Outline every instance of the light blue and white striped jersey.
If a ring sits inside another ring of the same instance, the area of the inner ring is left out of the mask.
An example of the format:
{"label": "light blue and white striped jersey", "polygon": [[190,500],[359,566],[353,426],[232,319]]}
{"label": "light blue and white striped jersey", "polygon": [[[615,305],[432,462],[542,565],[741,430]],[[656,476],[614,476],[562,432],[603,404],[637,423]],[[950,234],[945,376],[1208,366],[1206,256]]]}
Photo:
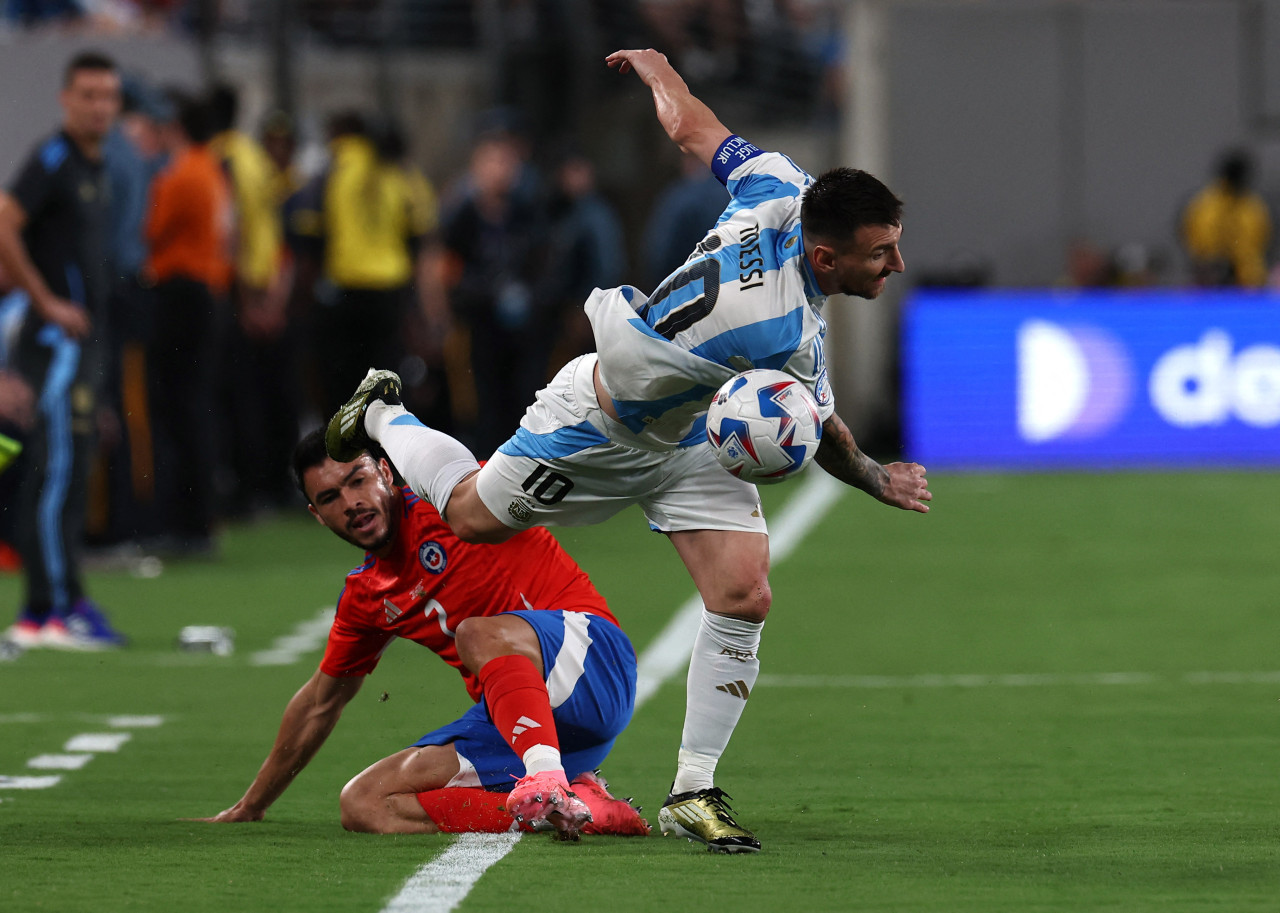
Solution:
{"label": "light blue and white striped jersey", "polygon": [[713,393],[733,375],[755,367],[785,370],[812,390],[824,421],[835,412],[822,346],[826,328],[820,312],[825,300],[803,255],[800,215],[802,195],[813,179],[785,155],[763,151],[734,135],[720,145],[711,167],[732,195],[731,203],[688,259],[647,298],[632,287],[595,291],[585,306],[594,330],[602,382],[612,398],[626,432],[611,427],[610,436],[624,444],[648,450],[669,450],[705,441],[705,413]]}

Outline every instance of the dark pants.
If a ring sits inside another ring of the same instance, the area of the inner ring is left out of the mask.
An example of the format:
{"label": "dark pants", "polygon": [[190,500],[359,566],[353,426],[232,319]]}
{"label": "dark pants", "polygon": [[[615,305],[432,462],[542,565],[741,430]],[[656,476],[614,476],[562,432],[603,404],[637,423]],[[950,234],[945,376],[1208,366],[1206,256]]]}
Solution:
{"label": "dark pants", "polygon": [[347,289],[337,290],[336,299],[332,304],[317,304],[314,312],[313,329],[315,364],[321,397],[321,412],[326,421],[349,398],[369,368],[399,370],[404,353],[403,326],[408,290],[404,288],[385,290]]}
{"label": "dark pants", "polygon": [[16,514],[16,545],[23,559],[27,610],[39,618],[52,610],[63,613],[84,595],[80,569],[80,552],[83,543],[88,472],[94,444],[94,422],[98,350],[93,343],[82,346],[53,325],[47,325],[31,314],[19,338],[17,366],[33,387],[38,398],[36,422],[28,436],[21,463]]}
{"label": "dark pants", "polygon": [[156,285],[154,334],[148,349],[148,386],[154,435],[156,496],[163,532],[187,540],[203,540],[211,534],[215,515],[215,478],[218,419],[215,409],[219,324],[219,303],[206,285],[186,278],[176,278]]}
{"label": "dark pants", "polygon": [[298,439],[301,396],[298,374],[296,333],[293,327],[285,327],[280,335],[268,339],[249,337],[237,321],[232,323],[228,336],[223,374],[225,400],[227,404],[228,458],[235,477],[234,506],[236,510],[250,510],[256,505],[282,506],[294,492],[291,476],[292,452]]}

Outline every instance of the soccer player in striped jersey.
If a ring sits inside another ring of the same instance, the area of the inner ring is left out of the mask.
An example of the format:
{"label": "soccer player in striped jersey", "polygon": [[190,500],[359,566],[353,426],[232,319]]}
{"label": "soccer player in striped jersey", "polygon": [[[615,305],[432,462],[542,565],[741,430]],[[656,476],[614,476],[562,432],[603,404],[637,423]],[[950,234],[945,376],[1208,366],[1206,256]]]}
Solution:
{"label": "soccer player in striped jersey", "polygon": [[689,89],[662,54],[651,50],[621,50],[607,57],[608,66],[635,72],[652,93],[658,119],[674,143],[710,167],[731,193],[731,203],[682,266],[648,296],[630,286],[594,292],[586,304],[598,351],[567,364],[530,406],[516,434],[480,469],[468,450],[446,435],[425,427],[398,404],[399,380],[390,372],[374,370],[329,425],[329,453],[337,455],[377,440],[414,488],[435,503],[458,536],[469,541],[499,541],[533,525],[596,523],[637,502],[653,528],[668,535],[702,595],[705,612],[694,644],[687,683],[687,707],[676,776],[660,818],[663,828],[723,852],[757,852],[759,839],[735,820],[713,777],[759,673],[758,645],[771,600],[767,529],[755,488],[721,470],[705,440],[705,412],[715,390],[736,373],[753,368],[777,368],[795,376],[812,390],[823,419],[823,438],[815,459],[828,473],[896,508],[925,513],[931,498],[923,466],[913,463],[880,464],[863,454],[835,410],[824,357],[822,307],[836,293],[874,299],[904,264],[900,253],[901,201],[877,179],[862,171],[838,167],[814,180],[785,155],[760,149],[727,129]]}
{"label": "soccer player in striped jersey", "polygon": [[545,529],[529,530],[499,545],[469,544],[454,536],[434,508],[408,489],[395,487],[389,464],[366,453],[347,463],[328,458],[322,434],[316,431],[298,443],[294,461],[298,482],[317,520],[344,540],[367,550],[364,562],[348,574],[320,667],[288,703],[274,746],[250,787],[234,806],[207,820],[216,823],[259,820],[325,742],[345,708],[396,636],[424,645],[459,671],[475,704],[461,719],[424,735],[415,744],[376,763],[350,781],[340,795],[343,827],[378,834],[511,830],[515,821],[533,829],[556,829],[569,838],[580,833],[645,835],[649,826],[626,801],[613,798],[595,771],[632,715],[637,663],[633,647],[591,582]]}

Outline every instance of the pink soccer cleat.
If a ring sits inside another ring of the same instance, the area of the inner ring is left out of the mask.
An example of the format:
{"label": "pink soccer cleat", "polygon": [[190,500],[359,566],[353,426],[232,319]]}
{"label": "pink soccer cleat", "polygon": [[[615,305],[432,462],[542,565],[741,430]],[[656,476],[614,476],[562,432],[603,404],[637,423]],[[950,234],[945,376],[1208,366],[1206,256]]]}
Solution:
{"label": "pink soccer cleat", "polygon": [[572,788],[591,810],[592,820],[582,828],[582,832],[588,834],[623,836],[647,836],[650,832],[650,825],[640,814],[640,809],[633,807],[628,800],[615,798],[607,790],[607,782],[597,772],[587,771],[575,778],[571,783]]}
{"label": "pink soccer cleat", "polygon": [[540,830],[543,823],[549,823],[564,839],[576,839],[584,826],[592,821],[592,812],[588,805],[569,789],[563,773],[545,772],[526,776],[518,780],[506,799],[506,810],[520,822]]}

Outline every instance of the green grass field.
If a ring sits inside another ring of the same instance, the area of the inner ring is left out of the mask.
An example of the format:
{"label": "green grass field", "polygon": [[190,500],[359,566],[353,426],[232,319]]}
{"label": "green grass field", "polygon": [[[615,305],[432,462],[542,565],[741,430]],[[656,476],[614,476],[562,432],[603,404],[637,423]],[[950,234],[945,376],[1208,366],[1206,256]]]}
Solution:
{"label": "green grass field", "polygon": [[[766,849],[752,857],[715,857],[677,839],[586,839],[572,846],[529,835],[481,878],[459,909],[910,911],[1272,911],[1280,909],[1280,559],[1280,474],[936,476],[930,516],[900,514],[849,491],[773,576],[774,606],[762,650],[763,674],[718,778]],[[337,792],[352,774],[463,711],[467,700],[457,675],[416,646],[395,645],[315,761],[260,825],[212,826],[178,820],[215,813],[238,799],[268,749],[285,702],[316,666],[316,651],[290,666],[252,666],[249,657],[332,603],[358,553],[302,517],[228,531],[220,562],[169,565],[156,580],[104,573],[91,577],[93,593],[135,640],[128,651],[91,656],[35,651],[0,667],[0,777],[62,774],[58,786],[36,790],[0,789],[0,907],[1,911],[379,911],[418,867],[454,840],[345,834],[337,822]],[[630,512],[606,526],[561,533],[642,650],[693,591],[671,548]],[[618,794],[636,794],[652,823],[672,776],[684,701],[682,677],[667,684],[638,713],[604,770]],[[98,753],[80,770],[33,771],[27,760],[60,751],[74,735],[131,732],[118,751]],[[173,639],[187,623],[234,626],[238,651],[228,658],[178,653]],[[159,726],[109,725],[113,715],[160,715]],[[16,607],[20,580],[0,577],[0,605]],[[775,513],[798,482],[766,493]]]}

